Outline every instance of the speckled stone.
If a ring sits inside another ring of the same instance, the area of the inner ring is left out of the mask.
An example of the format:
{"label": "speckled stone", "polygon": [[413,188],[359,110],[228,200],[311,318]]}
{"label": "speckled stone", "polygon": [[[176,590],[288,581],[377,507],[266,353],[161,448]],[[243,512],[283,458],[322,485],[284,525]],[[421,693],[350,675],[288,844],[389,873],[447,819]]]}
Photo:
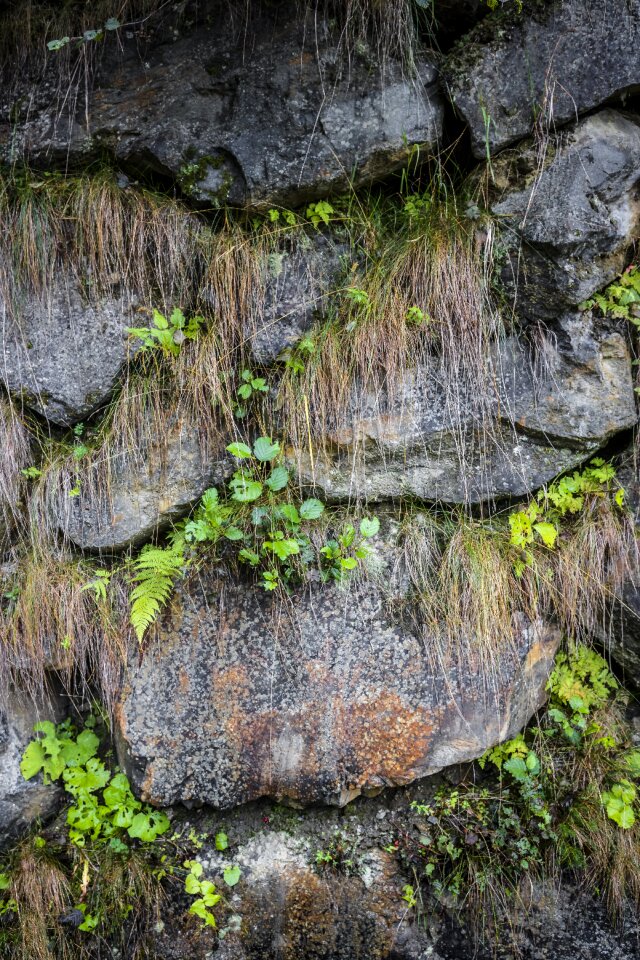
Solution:
{"label": "speckled stone", "polygon": [[497,652],[491,670],[471,643],[463,649],[446,645],[439,657],[433,644],[389,620],[383,593],[371,584],[350,583],[347,587],[312,585],[281,604],[255,586],[223,580],[212,571],[204,571],[181,591],[154,639],[141,657],[131,658],[128,683],[117,714],[121,759],[139,794],[155,804],[207,803],[224,809],[265,795],[303,804],[322,802],[342,805],[360,794],[414,781],[451,764],[480,756],[487,748],[520,730],[544,698],[544,688],[558,641],[555,631],[521,625]]}

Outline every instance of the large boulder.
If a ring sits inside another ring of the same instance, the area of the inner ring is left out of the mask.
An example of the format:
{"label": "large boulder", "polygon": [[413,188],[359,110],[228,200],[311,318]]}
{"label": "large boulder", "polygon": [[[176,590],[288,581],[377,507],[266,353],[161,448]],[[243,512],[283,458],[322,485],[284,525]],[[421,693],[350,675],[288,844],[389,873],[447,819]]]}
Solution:
{"label": "large boulder", "polygon": [[[228,808],[265,795],[302,804],[321,802],[342,805],[360,794],[410,782],[457,762],[477,757],[491,745],[516,734],[544,700],[544,689],[558,641],[556,631],[519,623],[492,661],[491,676],[486,676],[472,642],[464,656],[456,643],[440,639],[442,660],[428,654],[432,642],[391,621],[386,612],[387,594],[370,582],[353,581],[345,586],[312,584],[293,593],[283,605],[249,583],[225,581],[217,571],[203,570],[180,592],[144,656],[134,653],[117,716],[120,759],[138,792],[154,804],[193,803]],[[397,560],[392,533],[378,551],[389,581]]]}
{"label": "large boulder", "polygon": [[494,161],[495,191],[502,194],[490,209],[500,224],[502,243],[507,252],[502,279],[512,296],[519,315],[527,319],[551,319],[562,310],[576,306],[612,280],[626,265],[631,246],[640,234],[640,163],[640,118],[623,115],[612,110],[605,110],[580,122],[570,132],[555,137],[542,168],[535,143],[528,142]]}
{"label": "large boulder", "polygon": [[54,813],[60,801],[62,791],[59,786],[43,784],[41,776],[26,782],[20,770],[20,761],[25,748],[34,735],[33,726],[40,720],[62,720],[62,700],[50,692],[43,692],[37,703],[23,691],[14,690],[5,698],[0,706],[0,848],[8,844],[19,832],[27,827],[36,819],[44,819]]}
{"label": "large boulder", "polygon": [[[487,361],[487,371],[479,388],[472,382],[455,385],[437,364],[408,373],[399,391],[382,407],[379,395],[360,397],[355,390],[352,409],[345,414],[344,421],[311,456],[303,450],[290,453],[303,481],[316,484],[326,499],[337,501],[359,497],[374,501],[409,496],[448,502],[478,502],[488,499],[522,495],[536,489],[560,473],[580,464],[618,432],[633,426],[637,418],[629,352],[625,339],[615,330],[597,326],[588,313],[564,315],[555,322],[556,334],[538,342],[535,351],[515,337],[507,338]],[[478,389],[486,393],[485,402],[478,403]]]}
{"label": "large boulder", "polygon": [[[242,31],[233,26],[233,18],[218,11],[214,26],[198,26],[191,35],[155,45],[140,57],[140,38],[122,33],[110,56],[105,56],[88,99],[70,96],[59,109],[45,98],[17,124],[0,125],[0,156],[9,157],[21,151],[28,161],[49,166],[58,159],[65,164],[106,153],[127,167],[174,179],[189,198],[207,205],[291,206],[382,177],[404,165],[418,144],[428,152],[440,142],[443,108],[432,60],[420,58],[416,76],[407,75],[399,61],[377,62],[374,49],[359,52],[344,71],[326,23],[309,12],[306,18],[295,4],[284,10],[256,14]],[[5,102],[3,113],[20,114],[20,103]]]}
{"label": "large boulder", "polygon": [[130,349],[126,327],[135,325],[135,297],[125,294],[96,299],[84,294],[77,279],[61,278],[41,297],[27,296],[11,309],[0,300],[0,321],[2,325],[2,353],[0,359],[0,379],[10,393],[57,425],[68,426],[82,420],[106,402],[115,386]]}
{"label": "large boulder", "polygon": [[640,0],[607,0],[606,8],[589,0],[552,0],[548,3],[525,0],[520,14],[513,3],[504,11],[488,17],[458,42],[448,57],[445,70],[451,97],[457,109],[469,126],[473,152],[480,159],[531,134],[535,125],[552,128],[572,120],[595,107],[640,85],[640,60],[631,53],[640,43]]}

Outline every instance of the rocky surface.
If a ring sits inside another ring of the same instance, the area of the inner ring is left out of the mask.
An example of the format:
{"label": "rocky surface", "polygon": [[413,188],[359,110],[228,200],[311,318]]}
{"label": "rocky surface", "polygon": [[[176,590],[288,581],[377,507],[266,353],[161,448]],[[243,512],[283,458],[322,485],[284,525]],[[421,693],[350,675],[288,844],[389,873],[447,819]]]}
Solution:
{"label": "rocky surface", "polygon": [[60,489],[52,504],[60,528],[64,535],[78,547],[91,551],[119,551],[146,541],[159,529],[164,529],[173,521],[179,519],[207,488],[215,485],[231,474],[233,468],[229,456],[215,457],[205,451],[196,425],[188,419],[178,417],[161,439],[152,437],[140,450],[129,453],[114,453],[108,478],[100,455],[90,468],[84,468],[79,494],[71,498],[66,487]]}
{"label": "rocky surface", "polygon": [[[188,198],[207,205],[291,206],[379,178],[406,163],[416,143],[428,151],[438,145],[444,109],[433,61],[421,58],[415,79],[407,76],[398,62],[377,63],[372,48],[355,57],[345,73],[336,61],[337,51],[322,18],[296,16],[288,6],[284,13],[258,16],[235,34],[229,18],[211,28],[201,27],[195,34],[153,47],[140,59],[138,42],[121,37],[124,49],[106,59],[89,100],[69,98],[56,117],[51,102],[45,100],[39,113],[30,107],[22,123],[0,126],[0,158],[22,152],[33,163],[48,165],[58,157],[77,163],[105,153],[131,169],[172,178]],[[4,110],[9,114],[15,104],[6,102]]]}
{"label": "rocky surface", "polygon": [[449,56],[445,69],[452,101],[470,129],[473,153],[478,158],[485,158],[487,150],[494,153],[530,134],[536,125],[546,130],[573,120],[580,114],[638,87],[640,83],[640,62],[628,53],[640,40],[640,0],[607,0],[606,6],[586,0],[552,0],[548,3],[526,0],[520,15],[513,3],[509,9],[488,17],[458,43]]}
{"label": "rocky surface", "polygon": [[[220,853],[209,839],[198,854],[207,876],[220,883],[224,869],[236,863],[241,869],[241,881],[227,894],[225,908],[218,913],[218,927],[225,933],[218,946],[220,960],[468,960],[512,959],[516,954],[524,960],[575,960],[577,947],[587,960],[613,957],[634,960],[640,947],[638,919],[630,909],[621,925],[614,927],[597,897],[568,883],[563,889],[535,883],[527,895],[527,912],[520,908],[515,919],[519,926],[514,945],[505,938],[484,948],[448,912],[449,903],[424,903],[411,910],[401,896],[405,884],[415,880],[397,858],[383,849],[400,831],[413,829],[410,801],[428,802],[438,784],[430,780],[402,790],[387,790],[374,799],[359,798],[344,809],[316,808],[301,812],[267,802],[249,804],[221,815],[206,811],[192,811],[180,817],[179,827],[214,834],[223,827],[231,841],[228,849]],[[173,901],[153,945],[157,960],[182,960],[186,956],[201,960],[211,950],[213,937],[185,921],[186,901]],[[327,852],[338,841],[351,865],[347,869],[315,864],[317,850]],[[457,769],[449,782],[456,782]]]}
{"label": "rocky surface", "polygon": [[259,323],[248,329],[253,356],[258,363],[267,364],[275,360],[284,349],[293,345],[306,333],[326,310],[329,295],[335,288],[348,249],[323,233],[317,232],[312,236],[300,234],[293,242],[270,254],[264,267],[264,299]]}
{"label": "rocky surface", "polygon": [[594,321],[589,314],[567,314],[556,321],[556,334],[550,335],[532,352],[517,338],[506,339],[489,363],[485,382],[491,404],[478,408],[474,385],[455,387],[439,369],[420,369],[410,376],[392,402],[382,407],[379,397],[356,399],[343,427],[329,434],[327,445],[316,452],[313,465],[305,451],[291,456],[305,482],[315,481],[329,500],[345,500],[357,496],[377,501],[404,495],[451,502],[477,502],[493,497],[518,496],[537,488],[559,473],[582,462],[618,432],[634,425],[637,419],[628,348],[622,335]]}
{"label": "rocky surface", "polygon": [[27,782],[23,778],[19,766],[22,754],[27,744],[33,737],[33,726],[40,720],[61,720],[63,715],[63,700],[55,695],[43,693],[38,702],[34,702],[24,691],[13,690],[3,701],[0,711],[0,849],[38,818],[44,819],[54,813],[60,801],[62,790],[56,785],[44,786],[41,776]]}
{"label": "rocky surface", "polygon": [[41,299],[29,297],[11,313],[7,305],[0,301],[0,322],[2,329],[0,364],[0,381],[16,398],[57,425],[68,426],[82,420],[103,404],[111,395],[130,350],[127,326],[135,326],[135,298],[124,294],[96,301],[86,297],[75,279],[63,278]]}
{"label": "rocky surface", "polygon": [[495,161],[496,189],[506,180],[509,184],[498,202],[492,204],[491,211],[498,221],[507,255],[501,278],[513,297],[518,315],[530,319],[552,319],[565,309],[574,307],[613,280],[627,264],[631,244],[640,234],[640,119],[610,110],[605,110],[580,122],[570,131],[554,138],[541,165],[539,148],[528,142]]}
{"label": "rocky surface", "polygon": [[[434,638],[426,642],[388,620],[383,592],[371,584],[310,586],[280,605],[254,585],[225,582],[214,571],[203,571],[179,596],[142,661],[136,655],[117,716],[121,758],[137,790],[154,804],[203,803],[225,808],[265,795],[298,803],[328,802],[341,805],[361,793],[423,777],[450,764],[479,756],[486,748],[519,730],[544,698],[544,686],[557,643],[555,632],[522,626],[497,654],[498,669],[487,678],[471,650],[458,661],[456,647],[445,644],[439,661]],[[394,551],[393,535],[377,550],[381,563],[392,565]]]}

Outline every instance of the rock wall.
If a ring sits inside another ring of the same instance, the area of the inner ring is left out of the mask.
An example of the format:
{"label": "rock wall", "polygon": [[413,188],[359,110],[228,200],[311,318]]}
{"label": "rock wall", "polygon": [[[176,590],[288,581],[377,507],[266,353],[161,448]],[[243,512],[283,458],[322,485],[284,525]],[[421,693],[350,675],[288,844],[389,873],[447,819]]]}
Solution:
{"label": "rock wall", "polygon": [[[55,674],[72,691],[98,693],[111,709],[119,759],[139,797],[157,806],[198,805],[227,811],[264,798],[299,805],[337,805],[408,784],[475,757],[522,729],[544,701],[546,682],[564,631],[605,645],[630,685],[639,683],[637,552],[607,540],[596,579],[594,552],[571,558],[578,581],[603,583],[571,621],[552,603],[529,603],[509,563],[503,581],[477,572],[470,550],[459,555],[461,588],[439,620],[428,621],[416,579],[434,568],[431,554],[407,548],[423,510],[443,524],[504,523],[504,512],[598,455],[617,463],[628,498],[638,485],[632,455],[637,418],[634,327],[640,294],[609,310],[596,297],[637,263],[640,217],[639,0],[564,0],[433,4],[398,2],[396,14],[414,38],[403,47],[374,4],[251,3],[243,14],[203,0],[144,12],[94,38],[80,35],[42,52],[11,53],[10,21],[0,92],[0,233],[1,411],[0,524],[3,588],[0,647],[6,749],[0,755],[0,842],[55,806],[54,791],[21,781],[18,758],[30,734],[22,688]],[[211,486],[223,491],[239,465],[225,447],[260,436],[279,438],[297,502],[313,496],[326,504],[327,538],[363,517],[380,516],[383,529],[353,577],[326,584],[322,562],[304,581],[272,596],[229,551],[186,556],[184,577],[140,645],[127,618],[133,559],[144,544],[162,544]],[[268,897],[258,883],[256,916],[277,886],[276,920],[245,932],[243,948],[220,944],[220,957],[415,957],[428,955],[415,931],[395,937],[400,914],[387,889],[399,880],[383,857],[370,866],[380,881],[351,914],[361,888],[353,878],[329,894],[288,839],[275,834],[245,854],[247,871],[269,868]],[[497,636],[472,594],[478,579],[505,610]],[[50,593],[55,571],[73,571],[59,600]],[[304,933],[310,907],[319,910],[321,935]],[[173,309],[184,310],[182,326],[168,328]],[[166,938],[157,956],[180,956]]]}

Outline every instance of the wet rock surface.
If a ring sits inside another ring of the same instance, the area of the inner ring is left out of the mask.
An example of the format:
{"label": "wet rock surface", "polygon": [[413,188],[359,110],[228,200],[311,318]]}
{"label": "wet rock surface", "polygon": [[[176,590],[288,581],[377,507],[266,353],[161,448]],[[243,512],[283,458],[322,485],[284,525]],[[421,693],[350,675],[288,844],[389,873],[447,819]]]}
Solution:
{"label": "wet rock surface", "polygon": [[575,307],[615,278],[627,264],[630,246],[640,233],[640,121],[611,110],[605,110],[580,122],[570,131],[557,136],[548,147],[541,165],[539,148],[529,142],[495,161],[498,185],[505,177],[513,182],[491,209],[501,227],[502,240],[507,252],[502,278],[514,300],[519,315],[528,319],[552,319],[565,309]]}
{"label": "wet rock surface", "polygon": [[122,760],[137,790],[155,804],[208,803],[224,809],[266,795],[304,804],[326,802],[341,805],[360,793],[409,782],[451,764],[479,756],[489,746],[517,732],[544,699],[544,686],[557,644],[556,633],[523,625],[498,653],[497,668],[486,677],[471,644],[463,657],[454,647],[431,645],[388,619],[382,591],[369,584],[351,583],[346,591],[326,584],[295,593],[281,606],[254,586],[226,582],[205,570],[186,591],[181,591],[155,642],[138,664],[132,664],[118,715]]}
{"label": "wet rock surface", "polygon": [[451,53],[444,70],[453,103],[470,128],[473,153],[483,159],[488,149],[492,154],[531,134],[535,126],[551,130],[627,91],[633,91],[640,83],[640,63],[628,52],[640,39],[640,3],[636,0],[607,0],[606,5],[594,4],[588,0],[552,0],[552,2],[526,2],[520,15],[512,3],[510,9],[488,17],[461,40]]}
{"label": "wet rock surface", "polygon": [[495,497],[521,495],[542,485],[558,473],[578,465],[616,433],[632,426],[637,420],[628,348],[622,334],[597,322],[588,314],[566,314],[555,322],[555,331],[539,342],[537,355],[517,338],[506,338],[490,361],[485,382],[491,399],[490,407],[478,408],[473,390],[453,389],[439,369],[420,369],[407,378],[397,396],[381,410],[378,397],[354,401],[351,421],[329,435],[327,446],[316,453],[313,464],[303,451],[292,458],[305,482],[315,481],[329,500],[345,500],[357,495],[375,501],[406,495],[451,502],[476,502]]}
{"label": "wet rock surface", "polygon": [[444,107],[432,60],[420,57],[415,77],[409,77],[398,62],[377,63],[373,49],[353,59],[344,75],[336,60],[337,50],[322,19],[298,17],[294,7],[286,6],[281,12],[263,13],[235,33],[228,19],[214,29],[200,28],[194,35],[152,47],[141,60],[137,43],[124,40],[124,56],[114,55],[99,73],[88,106],[80,102],[54,116],[46,108],[0,138],[0,156],[22,151],[33,163],[44,164],[64,155],[73,163],[106,152],[130,168],[172,178],[188,199],[208,205],[291,206],[385,176],[405,163],[417,143],[428,150],[439,143]]}
{"label": "wet rock surface", "polygon": [[114,389],[130,351],[129,338],[125,328],[134,325],[136,300],[130,294],[95,300],[86,297],[75,279],[60,279],[41,299],[29,297],[10,312],[7,305],[0,301],[0,319],[2,338],[0,361],[0,380],[8,391],[27,406],[57,425],[69,426],[83,419],[105,403]]}
{"label": "wet rock surface", "polygon": [[334,291],[348,254],[348,247],[318,232],[312,236],[302,235],[293,243],[269,255],[263,269],[264,301],[260,321],[255,330],[248,329],[253,356],[258,364],[272,363],[284,349],[292,346],[302,338],[327,309],[330,294]]}
{"label": "wet rock surface", "polygon": [[191,420],[179,418],[171,425],[165,437],[153,439],[139,451],[114,454],[109,477],[105,477],[104,465],[100,460],[85,472],[78,496],[70,497],[68,489],[62,488],[52,507],[62,533],[79,548],[91,551],[117,551],[143,543],[156,533],[182,517],[205,490],[229,476],[233,468],[229,457],[206,452],[196,425]]}

